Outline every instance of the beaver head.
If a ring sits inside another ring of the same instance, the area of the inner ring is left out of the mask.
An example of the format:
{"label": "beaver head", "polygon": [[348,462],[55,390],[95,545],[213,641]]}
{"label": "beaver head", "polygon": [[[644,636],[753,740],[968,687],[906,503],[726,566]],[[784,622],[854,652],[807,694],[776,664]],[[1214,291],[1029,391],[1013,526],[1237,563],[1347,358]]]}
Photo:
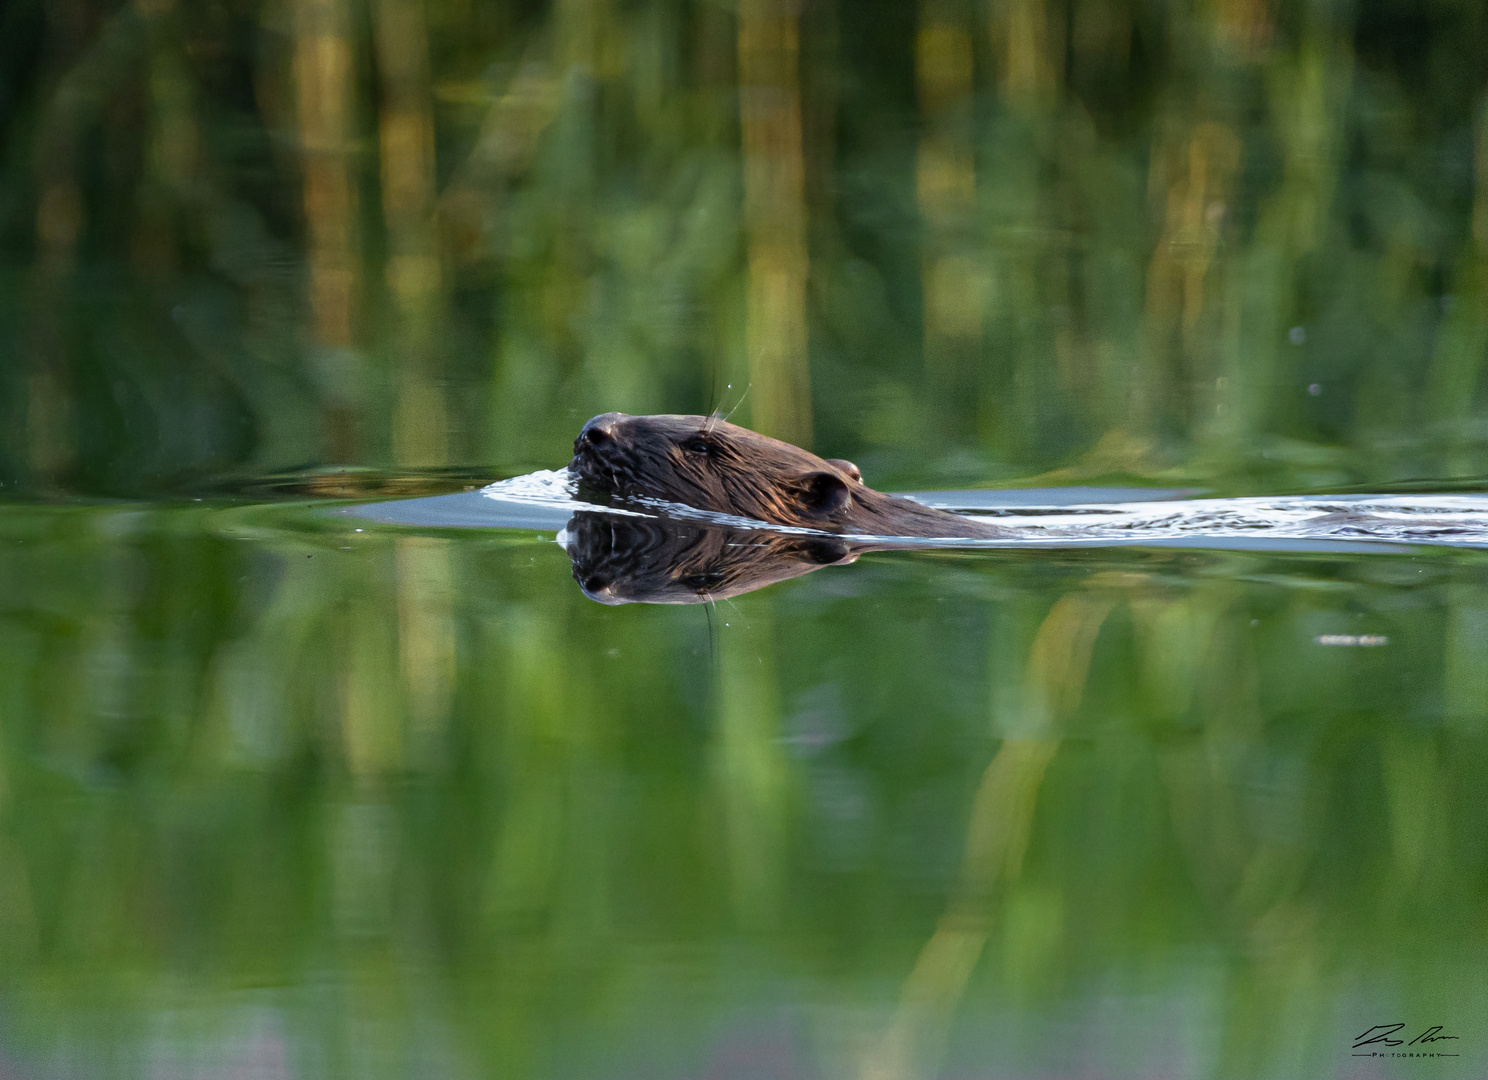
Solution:
{"label": "beaver head", "polygon": [[824,459],[791,444],[750,431],[715,416],[671,415],[632,416],[613,412],[594,417],[579,432],[570,469],[583,486],[602,495],[657,498],[701,510],[750,518],[761,522],[849,534],[934,537],[983,537],[1004,535],[1001,530],[908,500],[885,495],[863,485],[858,467],[842,459]]}
{"label": "beaver head", "polygon": [[603,494],[662,498],[694,508],[781,524],[823,528],[849,504],[858,469],[847,462],[832,463],[787,443],[758,434],[715,417],[676,415],[631,416],[609,412],[587,422],[575,442],[575,456],[570,467],[586,485]]}

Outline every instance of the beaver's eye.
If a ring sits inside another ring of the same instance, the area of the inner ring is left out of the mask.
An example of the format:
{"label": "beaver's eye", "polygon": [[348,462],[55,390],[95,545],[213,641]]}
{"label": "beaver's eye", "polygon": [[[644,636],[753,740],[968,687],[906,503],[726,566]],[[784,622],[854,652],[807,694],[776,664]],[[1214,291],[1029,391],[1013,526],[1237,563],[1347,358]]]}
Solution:
{"label": "beaver's eye", "polygon": [[701,591],[711,589],[723,581],[723,573],[716,571],[706,571],[685,576],[681,580],[682,584],[692,589]]}
{"label": "beaver's eye", "polygon": [[690,439],[682,444],[682,448],[687,451],[692,453],[707,454],[711,452],[712,448],[710,443],[702,437],[698,436]]}

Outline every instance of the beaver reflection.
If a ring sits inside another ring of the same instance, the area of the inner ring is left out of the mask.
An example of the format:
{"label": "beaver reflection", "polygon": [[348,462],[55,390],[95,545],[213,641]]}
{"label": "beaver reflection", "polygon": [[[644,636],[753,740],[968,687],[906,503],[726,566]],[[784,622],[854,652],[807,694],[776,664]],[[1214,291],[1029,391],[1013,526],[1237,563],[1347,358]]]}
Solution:
{"label": "beaver reflection", "polygon": [[574,577],[587,597],[605,604],[644,603],[701,603],[742,594],[831,565],[852,563],[865,548],[830,536],[798,536],[661,519],[582,512],[574,515],[566,527],[566,547],[572,561]]}

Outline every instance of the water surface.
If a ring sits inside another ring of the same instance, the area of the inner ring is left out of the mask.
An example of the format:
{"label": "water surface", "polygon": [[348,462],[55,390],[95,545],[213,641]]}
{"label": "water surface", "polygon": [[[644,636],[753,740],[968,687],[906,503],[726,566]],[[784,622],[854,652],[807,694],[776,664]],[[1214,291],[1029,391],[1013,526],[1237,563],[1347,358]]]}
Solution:
{"label": "water surface", "polygon": [[[15,1075],[728,1077],[1405,1076],[1427,1068],[1471,1076],[1484,1068],[1488,825],[1479,791],[1488,754],[1488,555],[1473,549],[1385,545],[1362,552],[1027,547],[879,552],[710,607],[600,606],[582,596],[554,528],[439,530],[350,518],[323,502],[14,505],[0,511],[0,1046]],[[1352,1057],[1354,1038],[1374,1024],[1455,1035],[1452,1062]]]}

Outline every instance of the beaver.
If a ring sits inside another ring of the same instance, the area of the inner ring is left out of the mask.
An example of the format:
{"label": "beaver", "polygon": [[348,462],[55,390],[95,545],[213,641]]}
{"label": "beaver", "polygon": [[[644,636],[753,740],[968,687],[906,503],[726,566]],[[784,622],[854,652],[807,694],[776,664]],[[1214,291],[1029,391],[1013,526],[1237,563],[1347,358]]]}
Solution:
{"label": "beaver", "polygon": [[572,516],[564,531],[564,544],[572,562],[573,576],[587,597],[605,604],[645,603],[674,604],[702,603],[735,596],[832,565],[850,564],[868,547],[833,536],[786,534],[758,529],[742,529],[689,521],[581,512]]}
{"label": "beaver", "polygon": [[647,497],[772,524],[849,535],[938,538],[1001,538],[1009,531],[866,487],[856,465],[842,459],[824,459],[793,445],[727,422],[719,416],[671,415],[632,416],[612,411],[595,417],[586,423],[574,443],[575,453],[569,468],[583,488],[603,496]]}

